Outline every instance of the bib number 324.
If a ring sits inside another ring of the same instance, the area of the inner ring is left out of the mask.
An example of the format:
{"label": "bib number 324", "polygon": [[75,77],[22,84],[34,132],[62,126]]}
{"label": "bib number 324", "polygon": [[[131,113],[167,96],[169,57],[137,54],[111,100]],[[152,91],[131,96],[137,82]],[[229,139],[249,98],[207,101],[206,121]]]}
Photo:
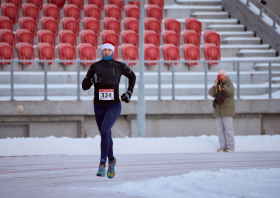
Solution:
{"label": "bib number 324", "polygon": [[99,89],[99,100],[114,100],[114,89]]}

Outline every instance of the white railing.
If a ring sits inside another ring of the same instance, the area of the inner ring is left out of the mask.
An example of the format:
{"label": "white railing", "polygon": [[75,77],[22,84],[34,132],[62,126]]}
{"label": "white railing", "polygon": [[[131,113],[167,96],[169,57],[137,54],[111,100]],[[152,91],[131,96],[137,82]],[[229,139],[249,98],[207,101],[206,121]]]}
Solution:
{"label": "white railing", "polygon": [[279,23],[280,22],[280,18],[276,15],[270,10],[260,2],[257,0],[246,0],[246,5],[249,6],[249,3],[252,2],[256,3],[258,8],[259,8],[259,12],[260,10],[259,15],[261,17],[263,17],[263,9],[267,11],[267,12],[271,14],[273,23],[272,26],[274,28],[276,28],[276,19]]}
{"label": "white railing", "polygon": [[[204,87],[205,91],[204,93],[205,99],[207,99],[208,93],[207,75],[208,71],[208,63],[214,62],[221,63],[231,63],[235,64],[237,72],[237,98],[240,99],[240,63],[252,62],[257,63],[269,63],[268,72],[268,77],[267,81],[269,82],[269,98],[271,98],[272,89],[271,88],[271,79],[272,63],[280,63],[280,59],[270,59],[262,60],[258,61],[258,60],[255,61],[243,59],[242,60],[226,61],[227,60],[213,61],[204,61],[206,60],[198,61],[169,61],[144,61],[144,63],[158,63],[158,99],[161,99],[161,64],[171,63],[172,81],[172,99],[175,99],[175,63],[192,63],[196,62],[199,63],[204,63]],[[14,100],[14,70],[13,66],[14,62],[37,62],[44,63],[44,99],[48,101],[48,86],[47,75],[48,71],[47,67],[47,63],[52,62],[57,62],[61,63],[66,61],[76,63],[77,67],[77,100],[80,100],[80,89],[81,85],[80,74],[80,63],[87,63],[90,61],[72,60],[0,60],[0,62],[10,62],[11,88],[11,100]],[[138,61],[125,61],[124,59],[123,63],[138,63]],[[127,78],[125,78],[125,91],[127,88]]]}

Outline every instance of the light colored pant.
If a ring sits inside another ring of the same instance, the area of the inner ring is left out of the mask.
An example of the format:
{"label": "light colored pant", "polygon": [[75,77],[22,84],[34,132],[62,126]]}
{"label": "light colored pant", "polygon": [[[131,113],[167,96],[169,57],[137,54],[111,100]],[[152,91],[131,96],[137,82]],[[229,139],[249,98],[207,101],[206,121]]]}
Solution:
{"label": "light colored pant", "polygon": [[235,148],[234,134],[233,125],[233,117],[229,116],[223,116],[221,117],[216,117],[215,119],[218,132],[220,148],[223,149],[227,149],[234,150]]}

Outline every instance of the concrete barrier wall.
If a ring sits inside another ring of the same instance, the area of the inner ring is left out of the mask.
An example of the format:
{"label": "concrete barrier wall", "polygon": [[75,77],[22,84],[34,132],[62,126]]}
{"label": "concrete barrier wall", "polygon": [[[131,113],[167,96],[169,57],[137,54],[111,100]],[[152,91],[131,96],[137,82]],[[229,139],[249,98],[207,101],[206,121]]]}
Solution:
{"label": "concrete barrier wall", "polygon": [[[95,120],[92,101],[0,101],[0,138],[13,137],[46,137],[50,136],[61,137],[95,137],[99,132]],[[215,121],[212,116],[213,107],[212,106],[212,101],[208,100],[178,100],[162,101],[146,101],[146,137],[165,137],[188,136],[213,135],[217,135]],[[243,135],[280,134],[280,100],[236,100],[236,117],[234,120],[234,129],[236,135]],[[130,104],[122,103],[122,112],[120,117],[117,121],[112,130],[112,137],[137,137],[137,126],[136,122],[137,108],[137,102],[133,100]],[[24,110],[21,114],[17,110],[18,105],[24,106]]]}
{"label": "concrete barrier wall", "polygon": [[[273,49],[277,51],[279,56],[280,48],[280,35],[270,26],[261,19],[261,17],[252,12],[247,6],[240,1],[238,0],[235,1],[231,0],[222,0],[222,6],[225,11],[230,13],[230,17],[238,19],[240,23],[246,26],[246,30],[253,31],[255,32],[256,36],[261,38],[263,43],[269,44]],[[279,6],[279,1],[278,4]]]}

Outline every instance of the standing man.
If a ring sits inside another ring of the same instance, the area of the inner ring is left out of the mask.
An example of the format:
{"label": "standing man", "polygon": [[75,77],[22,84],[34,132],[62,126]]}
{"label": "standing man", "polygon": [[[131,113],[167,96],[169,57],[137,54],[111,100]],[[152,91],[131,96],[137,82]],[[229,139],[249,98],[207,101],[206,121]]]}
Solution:
{"label": "standing man", "polygon": [[225,98],[223,103],[219,105],[220,104],[215,104],[214,107],[213,115],[216,121],[216,124],[218,132],[219,139],[220,149],[216,150],[219,152],[234,152],[235,146],[234,136],[233,123],[233,119],[235,116],[235,109],[234,92],[235,90],[231,80],[230,79],[227,75],[225,71],[226,70],[220,70],[218,73],[217,79],[215,81],[215,85],[211,87],[208,94],[215,98],[218,90],[217,91],[218,85],[221,82],[224,90]]}
{"label": "standing man", "polygon": [[107,41],[103,43],[101,48],[102,58],[101,60],[92,64],[88,70],[87,74],[82,83],[83,90],[87,90],[91,88],[92,85],[94,85],[94,107],[95,117],[99,130],[101,134],[101,157],[99,166],[97,176],[104,177],[106,173],[106,168],[107,156],[109,160],[108,164],[107,177],[109,178],[113,178],[115,174],[116,159],[113,154],[113,141],[111,135],[111,129],[118,118],[121,112],[121,105],[119,97],[119,84],[121,76],[122,75],[126,76],[129,80],[129,84],[126,93],[122,93],[121,100],[129,104],[132,94],[136,79],[134,72],[125,64],[117,61],[113,59],[113,55],[115,47],[112,42]]}

